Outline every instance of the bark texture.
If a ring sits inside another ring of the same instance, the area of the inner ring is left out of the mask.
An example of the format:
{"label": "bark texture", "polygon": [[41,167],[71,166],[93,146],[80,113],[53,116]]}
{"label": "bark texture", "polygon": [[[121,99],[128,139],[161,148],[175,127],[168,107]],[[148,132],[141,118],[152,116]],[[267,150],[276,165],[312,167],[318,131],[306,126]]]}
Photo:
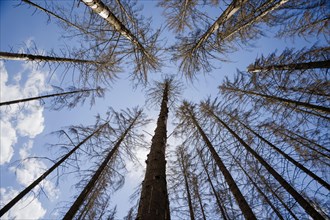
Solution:
{"label": "bark texture", "polygon": [[167,137],[167,129],[168,107],[168,98],[169,82],[165,81],[160,113],[157,122],[157,126],[152,141],[150,152],[146,161],[147,164],[145,176],[142,186],[141,196],[139,204],[137,220],[153,220],[157,219],[162,220],[170,220],[169,204],[167,188],[166,175],[166,166],[165,153]]}

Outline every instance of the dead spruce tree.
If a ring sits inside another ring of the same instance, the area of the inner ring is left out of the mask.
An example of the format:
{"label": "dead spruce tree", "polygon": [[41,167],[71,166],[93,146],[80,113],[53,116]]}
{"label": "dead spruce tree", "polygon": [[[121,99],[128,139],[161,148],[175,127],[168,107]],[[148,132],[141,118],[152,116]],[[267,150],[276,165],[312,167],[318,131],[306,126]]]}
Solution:
{"label": "dead spruce tree", "polygon": [[[133,155],[132,150],[133,146],[139,144],[136,141],[137,136],[136,128],[144,125],[149,122],[145,117],[141,109],[136,108],[132,110],[123,111],[119,113],[112,110],[109,113],[111,118],[110,123],[120,127],[113,126],[112,133],[103,134],[105,137],[100,141],[99,145],[110,146],[110,148],[104,147],[104,151],[97,157],[103,157],[103,159],[100,158],[95,170],[93,174],[86,179],[86,185],[82,186],[83,189],[66,213],[63,219],[84,218],[101,218],[109,209],[111,193],[109,192],[118,190],[122,186],[124,179],[119,175],[118,177],[119,170],[116,165],[119,158],[126,154],[130,157]],[[120,148],[128,148],[122,150]],[[79,185],[83,185],[80,182]]]}
{"label": "dead spruce tree", "polygon": [[138,211],[137,219],[142,220],[151,220],[156,218],[163,219],[170,219],[169,202],[168,197],[166,177],[166,161],[165,156],[167,137],[167,123],[169,108],[173,104],[177,97],[181,86],[172,78],[167,78],[162,82],[156,82],[154,86],[148,92],[148,96],[151,101],[155,103],[160,103],[160,112],[158,118],[154,136],[152,138],[150,152],[146,161],[147,165],[146,170],[145,177],[143,182]]}
{"label": "dead spruce tree", "polygon": [[107,128],[108,126],[108,122],[104,123],[95,127],[93,132],[85,136],[85,138],[72,148],[68,153],[61,157],[58,161],[39,177],[35,180],[27,187],[14,198],[0,210],[0,216],[2,216],[9,210],[19,201],[26,195],[30,192],[43,180],[50,174],[55,170],[59,168],[67,159],[75,153],[78,149],[92,138],[102,133],[102,130]]}

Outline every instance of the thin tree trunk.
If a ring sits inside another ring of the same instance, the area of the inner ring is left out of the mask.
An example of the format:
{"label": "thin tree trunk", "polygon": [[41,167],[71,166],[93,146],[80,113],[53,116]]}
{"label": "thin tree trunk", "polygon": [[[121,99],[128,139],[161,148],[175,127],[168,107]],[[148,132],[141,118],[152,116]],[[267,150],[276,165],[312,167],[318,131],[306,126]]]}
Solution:
{"label": "thin tree trunk", "polygon": [[[290,156],[283,151],[267,140],[249,127],[237,119],[236,119],[240,124],[256,136],[261,140],[263,141],[273,149],[276,151],[293,164],[297,167],[303,171],[308,175],[314,179],[327,189],[330,191],[330,185],[325,181],[321,178],[308,169],[303,165],[298,162]],[[234,118],[232,117],[231,117],[232,119]]]}
{"label": "thin tree trunk", "polygon": [[183,177],[184,175],[185,186],[187,194],[188,205],[189,209],[190,217],[191,220],[195,220],[194,212],[192,202],[190,190],[188,181],[188,177],[187,166],[186,168],[183,154],[183,150],[180,149],[180,159],[182,167]]}
{"label": "thin tree trunk", "polygon": [[330,68],[330,60],[326,60],[324,61],[307,62],[303,63],[295,63],[279,65],[258,66],[252,66],[248,67],[248,71],[252,73],[257,73],[262,71],[266,71],[279,70],[279,71],[284,70],[305,70],[309,69],[326,68]]}
{"label": "thin tree trunk", "polygon": [[192,120],[194,125],[204,141],[206,145],[210,151],[212,156],[223,175],[231,191],[235,198],[237,203],[246,219],[257,219],[253,212],[251,208],[248,204],[241,192],[232,176],[219,156],[214,148],[212,144],[203,130],[200,126],[194,114],[191,110],[187,108],[187,112],[189,116]]}
{"label": "thin tree trunk", "polygon": [[142,190],[139,205],[137,219],[140,220],[152,220],[156,219],[169,220],[170,218],[169,203],[167,190],[166,175],[166,166],[165,153],[167,138],[167,129],[168,107],[168,99],[169,81],[165,81],[163,95],[161,105],[160,113],[157,122],[157,126],[155,130],[155,133],[152,139],[151,148],[146,162],[147,164],[145,176],[142,186]]}
{"label": "thin tree trunk", "polygon": [[36,55],[19,53],[1,52],[0,53],[0,59],[10,60],[25,61],[29,61],[48,62],[60,62],[73,63],[92,64],[98,64],[98,62],[93,60],[89,60],[77,59],[61,57],[54,57],[50,56]]}
{"label": "thin tree trunk", "polygon": [[103,18],[117,31],[122,35],[127,38],[130,42],[143,52],[150,60],[154,60],[154,58],[153,58],[139,41],[135,35],[128,29],[123,24],[110,10],[101,0],[81,0],[85,5],[91,8],[94,12],[98,14]]}
{"label": "thin tree trunk", "polygon": [[193,50],[195,50],[199,48],[205,42],[206,42],[209,37],[218,30],[221,26],[222,25],[236,13],[247,0],[233,0],[232,2],[226,9],[218,18],[212,25],[199,39],[193,48]]}
{"label": "thin tree trunk", "polygon": [[34,97],[27,98],[14,100],[4,102],[0,102],[0,106],[7,105],[16,104],[18,103],[31,101],[36,100],[47,98],[49,98],[59,96],[63,96],[71,94],[87,92],[95,91],[97,89],[87,89],[83,90],[78,90],[67,92],[52,94],[45,95]]}
{"label": "thin tree trunk", "polygon": [[287,190],[287,191],[300,205],[309,215],[315,219],[324,219],[314,208],[307,200],[305,200],[303,196],[302,196],[276,171],[255,151],[242,139],[223,121],[216,115],[214,113],[211,109],[208,109],[208,111],[213,118],[218,122],[224,126],[245,148],[245,149],[255,157],[267,170],[281,185],[281,186]]}
{"label": "thin tree trunk", "polygon": [[43,180],[53,171],[57,168],[68,158],[82,145],[86,142],[92,137],[96,134],[100,132],[108,123],[107,121],[106,123],[102,125],[96,130],[88,136],[71,150],[71,151],[64,156],[50,168],[43,174],[27,187],[14,198],[0,210],[0,217],[2,216],[10,209],[20,200],[36,186]]}
{"label": "thin tree trunk", "polygon": [[211,179],[204,160],[202,157],[202,153],[198,148],[197,150],[198,154],[201,160],[203,168],[207,176],[207,179],[211,187],[213,193],[216,198],[216,201],[220,211],[224,220],[228,220],[225,210],[221,203],[220,199],[214,186]]}
{"label": "thin tree trunk", "polygon": [[248,178],[249,180],[266,202],[273,210],[278,217],[279,219],[284,220],[283,216],[281,214],[278,209],[274,206],[270,200],[263,191],[252,178],[248,173],[243,167],[239,161],[228,151],[229,153],[235,161],[235,162],[241,169]]}
{"label": "thin tree trunk", "polygon": [[270,95],[263,94],[251,91],[239,89],[237,88],[227,88],[221,87],[222,89],[231,91],[236,92],[234,91],[239,92],[244,94],[248,94],[262,97],[268,100],[272,100],[282,102],[291,105],[291,107],[300,106],[316,111],[323,113],[330,114],[330,108],[323,106],[316,105],[308,103],[298,101],[284,98],[279,97]]}
{"label": "thin tree trunk", "polygon": [[198,200],[202,214],[203,218],[203,220],[206,220],[206,217],[203,204],[202,201],[201,196],[199,192],[199,188],[198,181],[196,176],[194,176],[193,179],[194,193]]}
{"label": "thin tree trunk", "polygon": [[[283,199],[279,197],[276,192],[273,188],[273,187],[268,184],[264,177],[264,176],[258,174],[258,175],[263,183],[272,194],[273,195],[277,198],[276,199],[280,201],[280,202],[283,206],[288,212],[295,220],[299,220],[299,218],[293,213],[291,208],[289,207],[288,207],[287,203],[282,200]],[[251,166],[250,167],[251,169]]]}
{"label": "thin tree trunk", "polygon": [[89,194],[92,190],[95,185],[100,178],[100,177],[104,172],[109,162],[112,158],[115,153],[117,153],[119,147],[122,142],[131,129],[134,127],[135,123],[141,114],[141,110],[136,116],[129,126],[119,138],[116,143],[114,147],[112,149],[108,154],[96,171],[88,183],[80,194],[67,212],[63,219],[68,220],[73,219],[76,213],[84,202]]}
{"label": "thin tree trunk", "polygon": [[24,2],[44,12],[49,15],[54,17],[71,26],[75,28],[83,33],[90,35],[91,35],[97,38],[97,36],[92,33],[88,32],[84,29],[69,21],[65,19],[51,11],[48,10],[48,9],[41,7],[41,6],[34,3],[29,0],[21,0]]}
{"label": "thin tree trunk", "polygon": [[[270,8],[266,8],[266,10],[256,17],[240,26],[235,29],[227,34],[228,35],[223,36],[222,37],[220,33],[220,41],[224,41],[229,38],[233,35],[237,33],[243,29],[249,26],[258,21],[267,15],[271,12],[275,10],[283,5],[290,0],[281,0],[281,1],[274,5],[269,7]],[[258,9],[261,10],[269,4],[271,4],[274,0],[264,3],[266,4],[262,6]],[[248,18],[244,19],[247,20],[247,19]]]}

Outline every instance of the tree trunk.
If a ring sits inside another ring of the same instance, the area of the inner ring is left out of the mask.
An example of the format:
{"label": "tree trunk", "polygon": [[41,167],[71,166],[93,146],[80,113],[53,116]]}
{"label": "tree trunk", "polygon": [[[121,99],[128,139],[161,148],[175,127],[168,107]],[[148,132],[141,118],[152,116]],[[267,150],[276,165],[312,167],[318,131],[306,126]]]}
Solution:
{"label": "tree trunk", "polygon": [[203,220],[206,220],[206,217],[203,204],[202,201],[201,196],[199,192],[199,188],[198,181],[196,176],[193,176],[193,183],[194,189],[194,193],[198,200],[198,204],[199,203],[203,218]]}
{"label": "tree trunk", "polygon": [[[276,4],[265,9],[262,13],[248,21],[243,24],[227,34],[223,36],[222,37],[220,33],[220,41],[224,41],[240,31],[245,28],[260,20],[261,19],[271,12],[275,10],[290,0],[282,0]],[[275,1],[273,0],[271,1],[267,1],[264,5],[257,9],[257,10],[261,10],[265,7],[268,7],[268,4],[270,4]],[[247,20],[247,19],[248,18],[244,19]]]}
{"label": "tree trunk", "polygon": [[309,215],[315,219],[324,219],[321,214],[317,212],[311,204],[309,204],[307,200],[306,200],[276,171],[255,151],[242,139],[223,121],[216,115],[214,113],[210,108],[209,111],[208,111],[213,118],[218,122],[224,126],[245,148],[245,149],[255,157],[267,170],[281,185],[281,186],[287,190],[287,191],[300,205]]}
{"label": "tree trunk", "polygon": [[160,113],[157,122],[157,126],[155,130],[155,133],[152,139],[151,148],[146,162],[147,164],[145,176],[142,186],[142,190],[139,205],[137,219],[140,220],[156,220],[154,219],[169,220],[170,218],[169,203],[167,190],[166,175],[166,166],[165,153],[167,137],[167,129],[168,107],[168,103],[169,81],[165,81],[162,100],[161,105]]}
{"label": "tree trunk", "polygon": [[[273,149],[283,156],[285,158],[297,167],[303,171],[318,182],[323,186],[330,191],[330,185],[325,181],[321,178],[308,169],[303,165],[298,162],[290,156],[280,149],[271,143],[256,132],[237,119],[236,119],[240,124],[256,136],[261,140],[263,141]],[[232,119],[234,118],[232,117],[231,117]]]}
{"label": "tree trunk", "polygon": [[81,0],[85,5],[91,8],[94,12],[98,14],[103,18],[117,31],[122,35],[127,38],[130,42],[143,52],[150,60],[154,60],[154,58],[153,58],[139,41],[135,35],[128,29],[123,24],[110,10],[101,0]]}
{"label": "tree trunk", "polygon": [[86,60],[69,58],[61,57],[57,57],[38,55],[26,54],[20,53],[0,52],[0,59],[10,60],[25,61],[29,61],[48,62],[61,62],[72,63],[91,64],[98,64],[98,62],[93,60]]}
{"label": "tree trunk", "polygon": [[81,142],[77,145],[68,153],[57,162],[43,174],[27,187],[14,198],[0,210],[0,217],[2,216],[10,209],[20,200],[36,186],[43,180],[53,171],[57,168],[69,157],[82,145],[86,142],[93,136],[101,131],[108,123],[107,121],[106,123],[102,125],[96,130],[91,134],[88,136]]}
{"label": "tree trunk", "polygon": [[180,153],[179,151],[180,157],[180,161],[182,166],[182,170],[185,183],[185,186],[187,194],[188,205],[189,209],[190,217],[191,220],[195,220],[194,212],[192,202],[190,190],[189,185],[188,179],[188,175],[189,171],[187,171],[187,167],[185,165],[184,155],[183,149],[179,149]]}
{"label": "tree trunk", "polygon": [[305,108],[309,109],[323,113],[330,114],[330,108],[323,106],[316,105],[308,103],[298,101],[284,98],[279,97],[270,95],[263,94],[251,91],[239,89],[237,88],[229,88],[221,87],[222,89],[231,91],[236,92],[234,91],[238,92],[251,95],[258,96],[262,97],[268,100],[272,100],[282,102],[287,104],[292,107],[299,106],[305,107]]}
{"label": "tree trunk", "polygon": [[[289,208],[287,204],[284,200],[283,202],[283,199],[278,196],[276,192],[273,188],[273,187],[268,184],[263,175],[258,174],[258,175],[263,183],[272,194],[273,195],[278,199],[283,206],[288,212],[295,220],[299,220],[299,219],[292,211],[290,207]],[[251,169],[251,166],[250,167]]]}
{"label": "tree trunk", "polygon": [[31,101],[36,100],[47,98],[49,98],[59,96],[63,96],[71,94],[87,92],[95,91],[97,89],[84,89],[82,90],[78,90],[67,92],[52,94],[45,95],[34,97],[27,98],[14,100],[10,101],[2,102],[0,102],[0,106],[7,105],[16,104],[18,103]]}
{"label": "tree trunk", "polygon": [[208,38],[219,29],[221,25],[222,25],[236,13],[247,0],[233,0],[232,2],[226,9],[218,18],[212,25],[199,39],[193,48],[193,50],[195,50],[199,48],[203,43],[207,41]]}
{"label": "tree trunk", "polygon": [[203,130],[200,126],[194,114],[191,110],[187,108],[187,113],[192,120],[194,125],[197,129],[197,130],[202,137],[203,140],[210,151],[212,156],[224,177],[241,210],[246,219],[252,220],[253,219],[257,219],[251,209],[241,192],[232,176],[219,156],[214,148],[212,144]]}
{"label": "tree trunk", "polygon": [[73,218],[80,207],[84,202],[89,194],[100,179],[100,177],[104,172],[109,162],[117,151],[120,145],[125,138],[129,131],[134,127],[135,123],[141,114],[141,110],[136,116],[129,126],[119,138],[116,143],[112,150],[111,150],[96,171],[88,183],[80,194],[67,212],[63,219],[68,220],[73,219]]}
{"label": "tree trunk", "polygon": [[228,220],[225,210],[221,203],[220,199],[214,186],[211,179],[204,160],[202,157],[202,153],[198,148],[197,150],[198,154],[201,160],[203,168],[207,176],[207,179],[211,187],[213,193],[216,198],[216,201],[220,211],[222,215],[223,220]]}
{"label": "tree trunk", "polygon": [[48,9],[41,7],[41,6],[34,3],[29,0],[21,0],[24,2],[44,12],[49,15],[54,17],[67,24],[75,28],[83,33],[94,36],[96,38],[98,37],[92,33],[87,32],[86,30],[67,20],[58,15],[53,12],[48,10]]}
{"label": "tree trunk", "polygon": [[248,178],[249,180],[266,202],[273,210],[278,217],[279,219],[284,220],[283,216],[281,214],[278,209],[274,206],[270,200],[263,191],[252,178],[248,173],[243,167],[239,161],[228,151],[229,153],[235,161],[235,162],[241,169]]}
{"label": "tree trunk", "polygon": [[330,68],[330,60],[326,60],[324,61],[320,61],[301,63],[295,63],[279,65],[259,66],[251,66],[247,68],[248,72],[255,73],[257,73],[263,71],[269,71],[276,70],[280,71],[285,70],[305,70],[309,69],[326,68]]}

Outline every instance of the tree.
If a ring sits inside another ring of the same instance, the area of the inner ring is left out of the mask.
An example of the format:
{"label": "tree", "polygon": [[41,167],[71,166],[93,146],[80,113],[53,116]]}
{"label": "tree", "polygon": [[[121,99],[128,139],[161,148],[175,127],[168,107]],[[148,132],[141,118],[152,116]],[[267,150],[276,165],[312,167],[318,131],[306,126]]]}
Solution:
{"label": "tree", "polygon": [[323,219],[323,216],[304,198],[274,169],[273,169],[271,165],[270,165],[254,150],[234,131],[222,120],[215,114],[212,110],[208,104],[202,103],[202,108],[208,116],[215,118],[213,119],[220,124],[228,130],[233,137],[244,146],[244,148],[256,158],[267,170],[287,191],[300,205],[311,217],[319,219]]}
{"label": "tree", "polygon": [[[131,131],[132,129],[142,123],[141,121],[142,117],[142,110],[136,110],[132,116],[128,118],[126,124],[126,128],[120,128],[124,130],[118,137],[113,147],[108,153],[91,178],[75,201],[65,215],[63,219],[72,219],[76,214],[84,203],[89,200],[87,199],[92,192],[102,193],[105,190],[98,186],[105,187],[111,184],[110,180],[112,175],[111,174],[113,166],[110,166],[111,162],[115,160],[116,155],[118,155],[118,150],[120,146],[126,137]],[[95,206],[96,205],[95,201],[92,201],[91,206]],[[89,207],[86,212],[90,212],[92,209]],[[95,200],[95,196],[91,197]],[[110,173],[110,175],[106,174]]]}
{"label": "tree", "polygon": [[[53,98],[52,101],[51,108],[57,110],[62,108],[65,106],[69,108],[72,108],[76,106],[79,102],[84,103],[85,99],[89,96],[92,95],[91,105],[92,103],[93,105],[95,96],[101,97],[104,96],[104,89],[100,88],[92,89],[85,88],[79,89],[73,88],[69,88],[68,91],[43,95],[40,96],[27,98],[8,101],[2,102],[0,102],[0,106],[3,106],[15,104],[32,101],[35,100],[43,101],[45,99],[49,98]],[[58,87],[53,87],[57,90],[63,91],[62,89]],[[72,101],[69,100],[71,99]]]}
{"label": "tree", "polygon": [[182,107],[181,105],[177,114],[177,115],[182,121],[180,125],[181,126],[191,127],[198,132],[202,139],[205,143],[217,165],[224,177],[242,212],[244,216],[248,219],[256,219],[256,218],[248,203],[246,201],[235,181],[223,162],[218,154],[214,148],[211,142],[201,127],[199,123],[196,118],[193,108],[188,102],[183,102]]}
{"label": "tree", "polygon": [[101,132],[101,130],[108,126],[108,122],[98,126],[98,128],[85,138],[65,155],[59,160],[43,174],[38,178],[34,181],[6,205],[0,210],[0,216],[2,216],[10,209],[21,199],[27,194],[43,180],[52,172],[60,166],[67,159],[73,154],[85,143],[91,138]]}

